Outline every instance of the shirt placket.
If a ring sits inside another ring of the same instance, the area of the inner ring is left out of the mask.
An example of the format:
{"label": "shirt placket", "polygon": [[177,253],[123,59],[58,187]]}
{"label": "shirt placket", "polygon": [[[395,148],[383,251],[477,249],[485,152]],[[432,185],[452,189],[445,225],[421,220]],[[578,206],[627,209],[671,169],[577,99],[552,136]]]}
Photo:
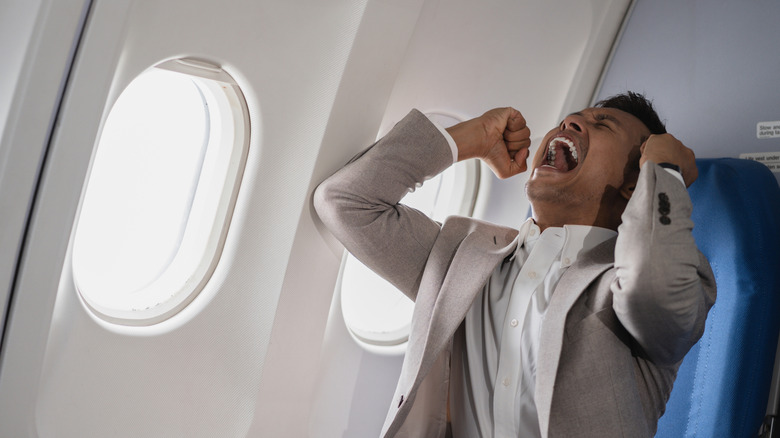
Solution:
{"label": "shirt placket", "polygon": [[525,328],[525,319],[528,307],[534,292],[542,285],[552,263],[560,253],[563,243],[562,233],[543,233],[537,242],[520,270],[514,283],[505,318],[503,333],[500,341],[499,358],[493,397],[494,419],[494,432],[496,437],[504,437],[517,436],[516,424],[517,408],[515,404],[516,396],[521,386],[522,353],[521,348],[523,332]]}

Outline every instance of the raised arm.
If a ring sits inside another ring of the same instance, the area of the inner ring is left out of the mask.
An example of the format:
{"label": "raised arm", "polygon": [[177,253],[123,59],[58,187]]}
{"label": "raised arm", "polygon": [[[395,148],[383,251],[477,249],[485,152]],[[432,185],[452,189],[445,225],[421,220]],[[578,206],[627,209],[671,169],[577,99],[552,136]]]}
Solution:
{"label": "raised arm", "polygon": [[370,268],[389,281],[414,300],[426,260],[440,229],[439,225],[419,211],[399,204],[400,199],[416,186],[439,173],[452,164],[452,153],[446,140],[434,125],[421,113],[414,110],[402,120],[382,139],[323,182],[315,191],[314,206],[323,223],[348,250]]}
{"label": "raised arm", "polygon": [[685,186],[658,163],[668,163],[679,166],[686,185],[691,185],[697,175],[693,153],[669,134],[652,137],[642,146],[641,170],[638,183],[622,217],[615,253],[616,279],[612,286],[614,308],[620,321],[642,348],[649,359],[661,365],[670,365],[680,361],[702,334],[708,310],[713,305],[716,295],[715,281],[708,262],[698,249],[691,233],[694,224],[690,218],[692,206]]}
{"label": "raised arm", "polygon": [[[453,152],[447,138],[421,113],[414,109],[382,139],[322,183],[315,192],[314,199],[315,208],[322,221],[352,254],[411,298],[415,298],[424,267],[441,226],[420,212],[399,203],[400,199],[415,187],[449,167],[453,161]],[[481,158],[494,168],[511,169],[503,172],[503,178],[524,170],[530,135],[519,112],[510,108],[503,108],[490,111],[481,116],[448,129],[457,150],[458,159]]]}

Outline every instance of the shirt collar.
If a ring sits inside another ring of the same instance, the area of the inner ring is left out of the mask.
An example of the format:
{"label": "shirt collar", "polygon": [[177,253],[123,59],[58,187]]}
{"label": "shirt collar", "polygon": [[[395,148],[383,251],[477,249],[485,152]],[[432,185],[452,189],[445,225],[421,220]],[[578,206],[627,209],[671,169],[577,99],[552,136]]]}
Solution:
{"label": "shirt collar", "polygon": [[600,244],[617,235],[616,231],[600,227],[580,225],[564,225],[565,235],[565,239],[560,259],[562,267],[567,267],[573,264],[579,256]]}
{"label": "shirt collar", "polygon": [[[600,227],[583,225],[564,225],[562,229],[564,241],[560,257],[561,267],[568,267],[572,265],[580,255],[600,244],[617,235],[616,231]],[[521,233],[518,240],[518,245],[510,260],[513,260],[521,246],[531,247],[539,238],[541,234],[539,226],[534,222],[532,218],[529,218],[520,229]],[[552,227],[544,231],[553,231]],[[556,234],[561,228],[557,227]],[[525,231],[524,235],[521,231]]]}

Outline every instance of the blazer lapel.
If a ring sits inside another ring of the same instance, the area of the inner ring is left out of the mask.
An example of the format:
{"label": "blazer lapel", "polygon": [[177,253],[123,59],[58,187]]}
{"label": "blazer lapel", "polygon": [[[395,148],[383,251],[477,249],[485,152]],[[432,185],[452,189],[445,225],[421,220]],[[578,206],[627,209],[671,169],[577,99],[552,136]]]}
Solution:
{"label": "blazer lapel", "polygon": [[[446,268],[446,273],[435,294],[435,298],[419,309],[422,314],[415,316],[413,323],[414,338],[410,338],[409,352],[415,352],[420,355],[414,381],[416,385],[428,373],[428,369],[445,347],[464,318],[473,301],[497,265],[504,259],[512,254],[518,243],[518,236],[523,235],[522,231],[498,226],[468,219],[467,226],[461,233],[462,238],[454,255]],[[421,290],[416,306],[420,304],[420,296],[429,295]],[[433,260],[438,265],[446,261]]]}
{"label": "blazer lapel", "polygon": [[430,319],[429,338],[431,345],[436,346],[445,344],[461,323],[476,297],[482,289],[498,264],[504,259],[512,254],[517,245],[517,238],[505,243],[494,243],[492,235],[488,236],[475,233],[466,238],[453,259],[448,274],[445,278]]}
{"label": "blazer lapel", "polygon": [[549,424],[552,398],[561,352],[566,321],[566,317],[559,317],[567,315],[574,303],[586,288],[600,275],[614,265],[614,250],[616,238],[612,238],[582,255],[575,264],[564,273],[553,294],[546,314],[558,316],[545,318],[542,324],[540,344],[537,362],[537,378],[535,398],[542,436],[546,438]]}

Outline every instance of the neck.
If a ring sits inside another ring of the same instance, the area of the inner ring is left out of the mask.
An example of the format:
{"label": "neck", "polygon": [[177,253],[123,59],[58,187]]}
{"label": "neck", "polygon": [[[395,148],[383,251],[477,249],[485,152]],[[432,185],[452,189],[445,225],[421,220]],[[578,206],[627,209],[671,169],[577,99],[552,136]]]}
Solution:
{"label": "neck", "polygon": [[610,229],[616,231],[621,222],[621,213],[617,213],[615,208],[600,208],[595,211],[574,209],[569,206],[561,206],[560,204],[532,203],[533,219],[543,232],[548,227],[561,227],[565,225],[580,225],[595,226]]}

